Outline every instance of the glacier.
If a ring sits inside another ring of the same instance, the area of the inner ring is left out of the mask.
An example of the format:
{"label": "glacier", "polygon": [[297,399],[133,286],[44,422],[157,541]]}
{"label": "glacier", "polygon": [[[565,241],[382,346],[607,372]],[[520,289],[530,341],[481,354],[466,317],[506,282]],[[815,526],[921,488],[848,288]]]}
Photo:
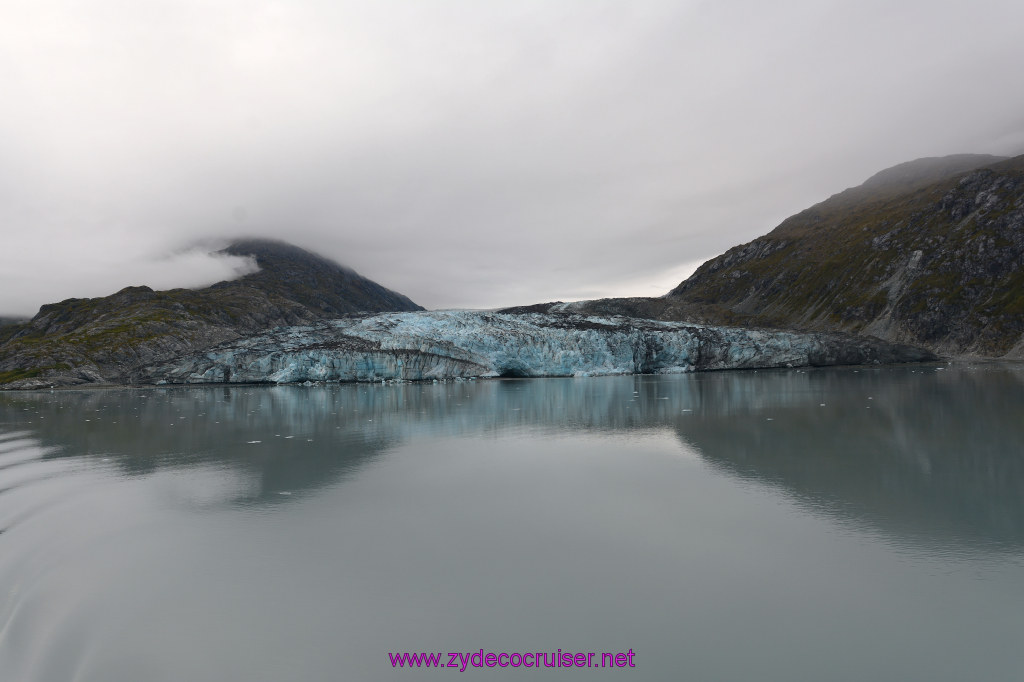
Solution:
{"label": "glacier", "polygon": [[569,313],[503,313],[457,310],[352,315],[307,326],[284,327],[222,344],[139,370],[132,380],[137,383],[178,384],[205,383],[269,383],[419,381],[501,377],[555,377],[653,373],[660,374],[712,370],[932,361],[937,357],[921,349],[845,334],[720,327],[612,316],[592,316]]}

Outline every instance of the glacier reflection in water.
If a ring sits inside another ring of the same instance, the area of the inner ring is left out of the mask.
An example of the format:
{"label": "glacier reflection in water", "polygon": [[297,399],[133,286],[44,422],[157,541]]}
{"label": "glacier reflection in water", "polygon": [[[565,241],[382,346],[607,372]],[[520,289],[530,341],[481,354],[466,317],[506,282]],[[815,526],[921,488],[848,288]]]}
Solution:
{"label": "glacier reflection in water", "polygon": [[[636,651],[637,668],[611,671],[521,670],[516,673],[554,679],[575,673],[599,679],[1011,679],[1024,674],[1019,652],[1024,586],[1024,373],[1017,366],[994,365],[806,370],[367,386],[191,388],[44,392],[0,395],[0,680],[200,680],[443,679],[448,671],[392,671],[388,651]],[[459,679],[488,679],[497,671],[469,669]]]}

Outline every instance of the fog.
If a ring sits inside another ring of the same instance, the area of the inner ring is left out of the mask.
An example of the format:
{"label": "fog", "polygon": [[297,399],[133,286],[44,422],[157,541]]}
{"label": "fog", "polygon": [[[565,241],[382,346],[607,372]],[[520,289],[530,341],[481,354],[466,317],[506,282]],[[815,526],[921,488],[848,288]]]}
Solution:
{"label": "fog", "polygon": [[1017,2],[636,2],[493,0],[482,2],[171,0],[37,0],[0,6],[0,314],[32,315],[41,304],[69,297],[105,295],[128,285],[200,286],[245,272],[245,260],[210,256],[194,246],[252,235],[284,239],[332,258],[430,308],[487,307],[607,296],[664,294],[707,258],[768,231],[786,217],[889,166],[918,157],[967,152],[1024,154],[1024,88],[1019,88],[1024,4]]}

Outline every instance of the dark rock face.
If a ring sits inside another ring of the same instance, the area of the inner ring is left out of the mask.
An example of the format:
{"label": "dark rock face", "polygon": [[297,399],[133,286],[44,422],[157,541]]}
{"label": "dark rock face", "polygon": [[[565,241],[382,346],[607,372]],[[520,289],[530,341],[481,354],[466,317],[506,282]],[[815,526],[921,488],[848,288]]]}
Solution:
{"label": "dark rock face", "polygon": [[144,286],[128,287],[112,295],[93,299],[72,299],[42,306],[38,314],[28,322],[0,328],[0,385],[11,388],[89,383],[125,383],[138,368],[279,326],[311,323],[356,311],[371,312],[422,310],[413,301],[328,260],[285,243],[257,240],[236,242],[224,250],[230,254],[254,256],[261,271],[199,290],[178,289],[158,292]]}
{"label": "dark rock face", "polygon": [[215,284],[214,288],[252,287],[264,292],[298,303],[322,317],[335,317],[346,313],[423,310],[408,298],[359,275],[354,271],[325,258],[289,244],[265,240],[242,240],[229,245],[223,252],[233,255],[254,257],[260,270],[237,280]]}
{"label": "dark rock face", "polygon": [[876,336],[886,340],[922,346],[943,355],[1018,356],[1024,354],[1024,156],[1002,161],[992,157],[964,155],[910,162],[879,173],[863,185],[845,191],[784,221],[772,232],[709,261],[662,299],[618,299],[588,302],[572,308],[581,312],[608,312],[719,324],[811,330],[836,330]]}

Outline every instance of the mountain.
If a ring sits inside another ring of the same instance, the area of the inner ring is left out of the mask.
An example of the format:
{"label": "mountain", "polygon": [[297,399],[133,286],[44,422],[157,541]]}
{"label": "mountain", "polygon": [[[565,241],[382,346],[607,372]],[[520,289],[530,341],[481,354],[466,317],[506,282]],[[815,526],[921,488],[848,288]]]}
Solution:
{"label": "mountain", "polygon": [[0,327],[0,384],[8,387],[129,382],[140,367],[279,326],[307,324],[349,313],[423,310],[409,299],[329,260],[286,243],[264,240],[245,240],[232,243],[222,253],[254,257],[260,271],[198,290],[182,289],[156,291],[144,286],[128,287],[108,297],[69,300],[42,306],[38,314],[27,322]]}
{"label": "mountain", "polygon": [[[711,260],[667,295],[674,307],[695,309],[699,316],[750,325],[850,331],[926,347],[941,353],[1001,356],[1020,349],[1024,326],[1024,155],[963,172],[951,161],[928,159],[895,167],[788,219],[770,233]],[[935,172],[944,166],[954,172],[936,181]]]}
{"label": "mountain", "polygon": [[[1009,159],[980,155],[959,155],[902,163],[783,221],[773,232],[714,257],[664,297],[542,304],[498,312],[554,315],[552,327],[575,324],[586,316],[615,316],[686,322],[707,327],[749,327],[853,334],[931,351],[914,357],[969,355],[1024,357],[1024,155]],[[423,310],[415,303],[329,260],[282,242],[243,240],[226,247],[224,253],[254,257],[260,271],[199,290],[154,291],[147,287],[130,287],[104,298],[72,299],[44,306],[29,322],[0,325],[0,386],[9,388],[157,380],[152,370],[187,357],[198,368],[204,352],[231,347],[280,327],[318,323],[351,314]],[[367,349],[329,340],[316,348],[328,362],[348,362]],[[832,339],[839,358],[870,357],[859,350],[867,340],[845,336]],[[435,351],[416,350],[447,358],[443,343]],[[481,325],[478,334],[500,333]],[[261,362],[276,362],[272,349]],[[284,343],[292,332],[271,337]],[[431,339],[421,338],[420,346],[431,347]],[[899,351],[893,358],[914,355]]]}
{"label": "mountain", "polygon": [[821,331],[845,331],[928,348],[941,355],[1024,356],[1024,155],[1009,159],[980,155],[961,155],[917,160],[882,171],[859,186],[844,191],[785,220],[771,232],[706,262],[690,277],[660,299],[608,299],[545,308],[730,325]]}

